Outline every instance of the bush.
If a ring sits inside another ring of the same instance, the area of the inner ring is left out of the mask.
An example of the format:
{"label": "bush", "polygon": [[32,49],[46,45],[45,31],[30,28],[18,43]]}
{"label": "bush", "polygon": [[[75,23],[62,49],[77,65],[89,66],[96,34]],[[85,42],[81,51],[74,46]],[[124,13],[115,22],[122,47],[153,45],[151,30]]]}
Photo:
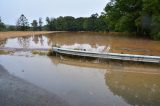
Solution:
{"label": "bush", "polygon": [[158,40],[160,40],[160,32],[157,33],[151,36],[153,36],[153,39]]}
{"label": "bush", "polygon": [[152,25],[151,28],[152,26],[151,31],[151,37],[155,39],[156,40],[160,40],[160,15],[158,16],[153,16],[152,21]]}

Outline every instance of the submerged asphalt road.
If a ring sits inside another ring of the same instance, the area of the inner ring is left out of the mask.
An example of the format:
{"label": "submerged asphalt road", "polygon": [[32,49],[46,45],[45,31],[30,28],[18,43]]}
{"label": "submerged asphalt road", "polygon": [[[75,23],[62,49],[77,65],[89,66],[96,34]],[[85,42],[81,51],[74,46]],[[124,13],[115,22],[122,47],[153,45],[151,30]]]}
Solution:
{"label": "submerged asphalt road", "polygon": [[21,79],[9,74],[0,64],[0,105],[3,106],[69,106],[69,104],[56,95],[36,86]]}

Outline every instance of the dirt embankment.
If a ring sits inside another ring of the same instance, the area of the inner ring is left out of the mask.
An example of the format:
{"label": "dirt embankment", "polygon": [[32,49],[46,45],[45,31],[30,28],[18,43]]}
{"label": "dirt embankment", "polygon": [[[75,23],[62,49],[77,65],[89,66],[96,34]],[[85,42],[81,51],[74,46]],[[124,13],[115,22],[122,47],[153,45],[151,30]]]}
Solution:
{"label": "dirt embankment", "polygon": [[7,32],[0,32],[0,41],[5,39],[8,38],[12,37],[23,36],[36,35],[47,34],[60,32],[58,31],[11,31]]}

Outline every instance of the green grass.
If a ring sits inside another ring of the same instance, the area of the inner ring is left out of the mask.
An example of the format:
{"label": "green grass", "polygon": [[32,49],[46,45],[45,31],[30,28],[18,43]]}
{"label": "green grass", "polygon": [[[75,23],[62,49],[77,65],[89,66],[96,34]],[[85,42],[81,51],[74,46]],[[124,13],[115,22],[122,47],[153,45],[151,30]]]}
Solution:
{"label": "green grass", "polygon": [[0,50],[0,55],[9,54],[11,52],[8,51]]}
{"label": "green grass", "polygon": [[32,54],[34,54],[37,55],[35,54],[40,55],[50,55],[50,51],[43,51],[36,50],[32,51]]}

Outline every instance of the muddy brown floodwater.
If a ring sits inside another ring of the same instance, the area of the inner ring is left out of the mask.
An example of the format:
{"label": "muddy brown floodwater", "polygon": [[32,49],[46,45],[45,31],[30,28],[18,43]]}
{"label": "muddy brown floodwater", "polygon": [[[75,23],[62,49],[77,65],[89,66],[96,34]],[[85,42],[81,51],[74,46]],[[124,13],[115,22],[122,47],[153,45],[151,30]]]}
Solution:
{"label": "muddy brown floodwater", "polygon": [[[16,77],[47,91],[48,92],[53,93],[56,97],[60,98],[68,104],[72,106],[160,106],[160,64],[140,63],[102,60],[71,57],[61,56],[50,56],[52,57],[45,56],[35,55],[29,52],[19,52],[4,54],[0,54],[0,64],[8,71],[10,75]],[[116,35],[114,36],[97,33],[89,33],[79,32],[77,33],[61,33],[46,35],[38,36],[34,36],[20,37],[7,39],[1,42],[1,47],[26,48],[49,48],[55,44],[64,45],[62,44],[70,45],[75,43],[84,44],[89,44],[93,46],[100,45],[110,45],[112,52],[119,52],[152,55],[160,55],[160,42],[156,41],[147,40],[131,37],[126,37],[122,35]],[[0,77],[3,81],[2,74]]]}
{"label": "muddy brown floodwater", "polygon": [[138,38],[130,36],[120,35],[116,35],[108,33],[109,34],[98,33],[76,32],[69,32],[65,33],[56,33],[47,35],[33,36],[18,37],[7,39],[1,42],[0,45],[2,47],[14,47],[33,48],[38,47],[47,48],[51,47],[51,46],[56,44],[63,45],[72,45],[76,43],[81,44],[89,44],[94,47],[97,45],[110,46],[111,48],[110,52],[121,53],[135,54],[152,55],[160,55],[160,42],[142,38]]}

